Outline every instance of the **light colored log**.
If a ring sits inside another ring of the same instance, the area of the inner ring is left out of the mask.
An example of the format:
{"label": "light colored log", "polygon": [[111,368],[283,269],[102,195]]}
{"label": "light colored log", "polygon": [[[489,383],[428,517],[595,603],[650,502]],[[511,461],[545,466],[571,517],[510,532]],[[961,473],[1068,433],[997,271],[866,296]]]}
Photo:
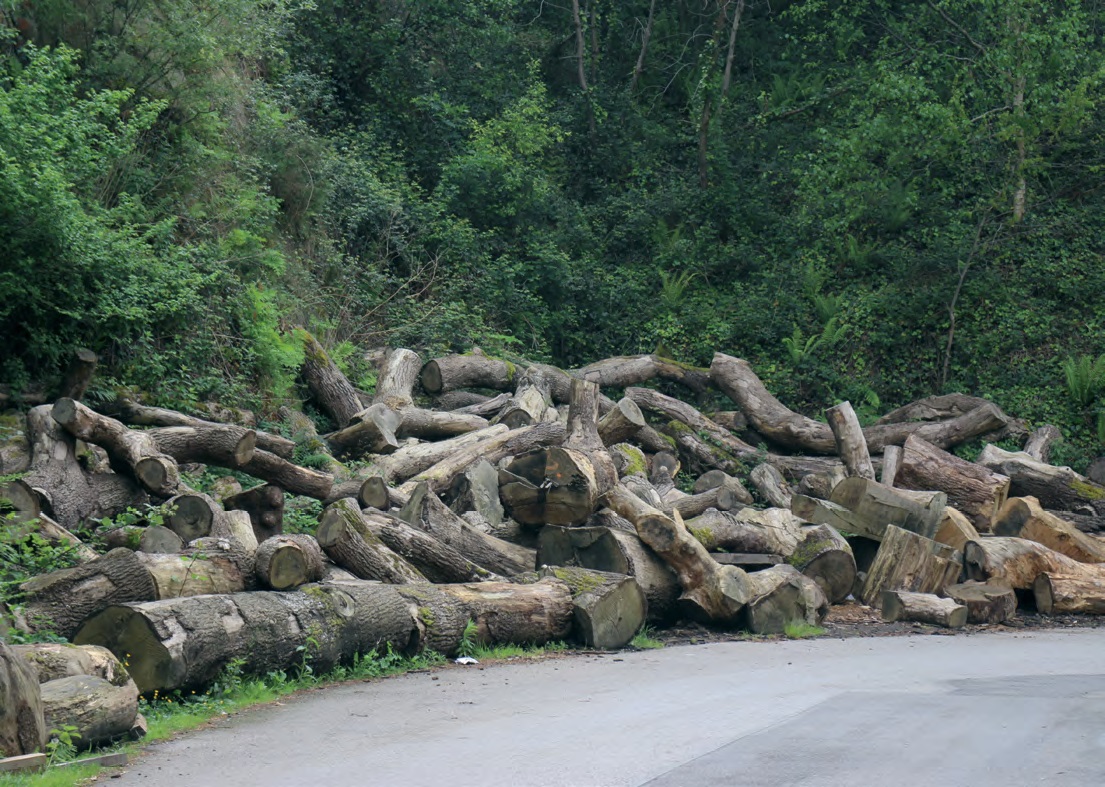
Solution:
{"label": "light colored log", "polygon": [[87,675],[101,678],[118,685],[129,680],[129,675],[118,658],[105,648],[89,645],[79,646],[66,643],[33,643],[35,644],[14,645],[10,648],[25,660],[35,672],[39,683],[77,675]]}
{"label": "light colored log", "polygon": [[967,607],[959,604],[950,598],[941,598],[933,594],[888,590],[882,594],[882,615],[884,620],[889,622],[900,621],[912,621],[942,626],[946,628],[962,628],[967,622]]}
{"label": "light colored log", "polygon": [[1043,572],[1072,575],[1090,575],[1101,571],[1093,566],[1081,563],[1033,541],[1010,537],[985,537],[975,541],[968,542],[964,548],[964,559],[967,578],[972,580],[1001,582],[1015,589],[1026,590],[1031,589],[1037,576]]}
{"label": "light colored log", "polygon": [[910,436],[905,442],[896,481],[899,487],[916,490],[938,490],[947,493],[949,503],[966,515],[980,532],[989,532],[992,520],[1009,494],[1010,478],[973,463],[968,462],[936,447],[915,436]]}
{"label": "light colored log", "polygon": [[881,544],[874,560],[867,572],[867,577],[863,592],[863,601],[869,605],[877,607],[881,606],[884,590],[901,590],[919,593],[940,593],[946,586],[957,582],[962,571],[963,563],[962,554],[951,548],[907,530],[892,525],[887,527]]}
{"label": "light colored log", "polygon": [[783,476],[775,467],[769,464],[759,464],[751,471],[749,479],[764,500],[774,507],[789,509],[793,493]]}
{"label": "light colored log", "polygon": [[413,565],[387,547],[368,527],[364,521],[357,500],[345,499],[332,504],[325,509],[321,517],[316,537],[319,544],[333,562],[350,571],[360,579],[374,579],[392,584],[417,583],[428,581]]}
{"label": "light colored log", "polygon": [[967,622],[974,624],[999,624],[1011,619],[1015,616],[1017,604],[1016,594],[1011,587],[997,583],[970,581],[945,587],[944,593],[951,599],[967,608]]}
{"label": "light colored log", "polygon": [[880,478],[880,482],[887,487],[894,487],[898,470],[901,460],[902,448],[895,445],[893,446],[886,446],[883,453],[883,461],[882,472]]}
{"label": "light colored log", "polygon": [[853,550],[847,541],[831,526],[822,524],[802,527],[800,541],[792,553],[786,558],[788,563],[816,582],[825,594],[830,604],[842,603],[852,591],[856,578],[857,568]]}
{"label": "light colored log", "polygon": [[963,550],[967,542],[977,540],[981,537],[971,521],[963,514],[953,507],[949,506],[944,509],[944,515],[933,537],[935,541],[948,545],[959,551]]}
{"label": "light colored log", "polygon": [[1009,498],[998,513],[993,523],[994,535],[1024,538],[1041,544],[1082,563],[1105,563],[1105,543],[1078,530],[1074,525],[1043,509],[1034,497]]}
{"label": "light colored log", "polygon": [[987,444],[977,459],[978,464],[1011,478],[1010,495],[1021,497],[1031,496],[1036,498],[1045,509],[1077,511],[1087,506],[1099,516],[1105,516],[1105,487],[1095,483],[1067,467],[1059,467],[1046,464],[1023,452],[1008,452],[992,444]]}
{"label": "light colored log", "polygon": [[850,402],[846,401],[827,409],[825,414],[836,445],[837,453],[841,458],[845,467],[846,474],[875,480],[875,473],[864,435],[857,416]]}
{"label": "light colored log", "polygon": [[599,422],[598,431],[604,445],[610,446],[632,440],[639,431],[647,425],[641,410],[635,402],[627,396],[617,402],[617,406],[605,414]]}
{"label": "light colored log", "polygon": [[735,511],[723,512],[712,509],[685,523],[688,531],[704,546],[711,551],[792,555],[802,537],[801,520],[788,510],[779,508],[760,510],[745,507]]}
{"label": "light colored log", "polygon": [[1062,441],[1062,434],[1058,427],[1051,425],[1045,425],[1036,429],[1030,434],[1023,451],[1040,462],[1048,462],[1051,450],[1054,445]]}
{"label": "light colored log", "polygon": [[[920,500],[902,490],[888,488],[870,479],[853,476],[844,479],[834,487],[829,500],[846,508],[854,515],[854,528],[846,528],[851,532],[880,540],[887,525],[896,525],[926,537],[934,535],[942,519],[947,497],[942,493],[929,494]],[[834,524],[830,522],[820,522],[826,524]]]}
{"label": "light colored log", "polygon": [[72,743],[80,750],[126,737],[132,727],[138,712],[138,690],[134,682],[128,679],[119,686],[102,678],[86,675],[75,675],[47,682],[41,685],[45,721],[49,728],[60,730],[71,728]]}
{"label": "light colored log", "polygon": [[319,581],[323,575],[324,558],[321,548],[315,538],[307,534],[282,534],[267,539],[255,548],[255,575],[261,586],[275,590],[291,590],[306,584]]}
{"label": "light colored log", "polygon": [[0,640],[0,751],[9,756],[27,755],[42,751],[46,743],[49,728],[45,726],[41,692],[35,671],[24,661],[22,656],[12,651],[6,643]]}
{"label": "light colored log", "polygon": [[1105,614],[1105,575],[1085,576],[1043,572],[1037,576],[1033,584],[1033,589],[1037,609],[1045,615],[1069,613],[1099,615]]}

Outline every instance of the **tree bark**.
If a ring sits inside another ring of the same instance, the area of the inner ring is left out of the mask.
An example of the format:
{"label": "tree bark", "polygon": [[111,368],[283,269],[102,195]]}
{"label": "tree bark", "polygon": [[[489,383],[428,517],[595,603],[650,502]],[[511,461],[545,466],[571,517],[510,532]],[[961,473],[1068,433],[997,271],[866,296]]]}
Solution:
{"label": "tree bark", "polygon": [[875,481],[875,473],[863,432],[858,419],[850,403],[846,401],[824,411],[834,438],[837,451],[843,462],[847,476],[858,476]]}
{"label": "tree bark", "polygon": [[388,484],[405,481],[456,455],[462,450],[505,435],[510,431],[505,424],[497,424],[479,430],[438,442],[413,444],[403,447],[388,456],[374,459],[371,471],[378,474]]}
{"label": "tree bark", "polygon": [[885,534],[874,561],[867,572],[867,577],[863,592],[863,601],[870,606],[880,607],[884,590],[901,590],[919,593],[941,593],[945,587],[958,581],[963,565],[963,558],[961,553],[945,545],[890,524],[886,529]]}
{"label": "tree bark", "polygon": [[654,354],[648,355],[609,358],[569,372],[572,376],[596,383],[601,387],[622,388],[637,386],[655,379],[659,379],[679,384],[699,395],[706,394],[711,388],[709,370],[690,366]]}
{"label": "tree bark", "polygon": [[647,599],[637,582],[630,576],[576,567],[544,567],[540,571],[518,577],[514,580],[529,583],[540,578],[552,578],[564,582],[571,592],[573,607],[573,639],[590,648],[616,650],[627,646],[647,620]]}
{"label": "tree bark", "polygon": [[761,464],[752,469],[749,477],[751,482],[764,500],[774,507],[779,508],[789,509],[793,495],[792,491],[780,472],[770,464]]}
{"label": "tree bark", "polygon": [[1105,575],[1095,576],[1070,575],[1057,573],[1045,572],[1038,575],[1033,585],[1037,610],[1046,615],[1072,613],[1098,615],[1105,614]]}
{"label": "tree bark", "polygon": [[976,528],[966,516],[953,507],[945,507],[943,518],[933,536],[934,540],[952,547],[957,550],[962,551],[968,541],[974,541],[979,540],[980,536]]}
{"label": "tree bark", "polygon": [[[880,541],[887,525],[896,525],[928,538],[933,537],[943,517],[947,497],[941,492],[934,493],[923,503],[902,490],[888,488],[869,479],[856,477],[846,478],[835,486],[830,496],[830,501],[847,509],[853,514],[852,526],[845,529]],[[817,522],[821,524],[835,524],[831,522]],[[801,517],[802,512],[794,511]]]}
{"label": "tree bark", "polygon": [[324,556],[318,543],[312,536],[305,534],[276,535],[260,543],[255,550],[255,576],[261,586],[280,591],[292,590],[306,584],[319,581],[323,575]]}
{"label": "tree bark", "polygon": [[331,475],[301,467],[265,451],[257,450],[249,462],[241,468],[243,472],[280,487],[288,492],[321,500],[326,498],[333,484],[333,479]]}
{"label": "tree bark", "polygon": [[896,480],[899,487],[916,490],[940,490],[947,494],[949,503],[966,515],[980,532],[989,532],[992,521],[1009,493],[1010,479],[976,464],[970,463],[931,445],[914,435],[906,439]]}
{"label": "tree bark", "polygon": [[1015,616],[1017,604],[1016,595],[1012,588],[1002,584],[968,581],[946,587],[944,593],[951,599],[967,608],[967,622],[974,624],[999,624],[1011,619]]}
{"label": "tree bark", "polygon": [[45,724],[41,692],[35,672],[20,655],[12,651],[5,642],[0,641],[0,751],[6,756],[18,756],[43,751],[49,729]]}
{"label": "tree bark", "polygon": [[76,728],[71,733],[73,744],[80,750],[111,742],[129,734],[138,713],[138,689],[130,679],[118,686],[102,678],[86,675],[76,675],[46,682],[41,687],[45,721],[49,729]]}
{"label": "tree bark", "polygon": [[993,531],[995,536],[1017,537],[1034,541],[1082,563],[1105,563],[1105,542],[1083,533],[1070,523],[1041,508],[1038,501],[1032,497],[1007,499],[993,522]]}
{"label": "tree bark", "polygon": [[1062,441],[1062,434],[1058,427],[1051,425],[1045,425],[1036,429],[1030,434],[1023,451],[1038,461],[1047,463],[1053,446]]}
{"label": "tree bark", "polygon": [[340,456],[360,457],[366,454],[385,454],[393,451],[400,445],[396,433],[400,423],[400,419],[397,413],[381,403],[375,403],[369,407],[353,415],[347,426],[323,437],[332,452]]}
{"label": "tree bark", "polygon": [[941,626],[947,628],[961,628],[967,623],[968,611],[966,607],[949,598],[941,598],[932,594],[887,590],[882,593],[882,619],[889,622],[902,621],[912,621]]}
{"label": "tree bark", "polygon": [[379,540],[414,566],[432,583],[474,582],[500,578],[493,573],[471,561],[454,548],[424,531],[412,527],[400,519],[381,512],[365,511],[363,515],[366,526]]}
{"label": "tree bark", "polygon": [[501,410],[496,421],[514,429],[524,426],[555,420],[550,393],[550,381],[540,367],[530,366],[519,380],[514,396],[508,405]]}
{"label": "tree bark", "polygon": [[356,391],[342,372],[335,365],[319,342],[307,330],[300,329],[304,338],[305,359],[301,371],[303,377],[313,398],[324,412],[333,420],[339,429],[345,427],[357,413],[363,409]]}
{"label": "tree bark", "polygon": [[421,374],[422,386],[427,393],[435,395],[465,388],[488,388],[501,391],[510,391],[514,389],[518,373],[517,368],[513,363],[489,357],[479,352],[463,355],[450,355],[432,360],[423,367]]}
{"label": "tree bark", "polygon": [[256,539],[259,543],[282,532],[285,497],[284,491],[281,487],[270,484],[264,484],[228,497],[222,502],[226,510],[238,510],[246,512],[249,516]]}
{"label": "tree bark", "polygon": [[256,448],[256,432],[237,426],[221,424],[203,428],[187,426],[156,428],[144,432],[151,437],[159,450],[175,459],[179,463],[197,462],[235,469],[241,468],[248,463],[253,456]]}
{"label": "tree bark", "polygon": [[728,512],[741,506],[741,502],[736,499],[729,487],[721,486],[696,495],[686,495],[669,504],[665,502],[660,508],[667,513],[676,512],[685,520],[689,520],[705,514],[710,508],[720,512]]}
{"label": "tree bark", "polygon": [[711,470],[701,475],[696,481],[693,487],[693,492],[699,494],[714,488],[723,486],[729,489],[737,502],[746,505],[752,505],[754,500],[738,479],[720,470]]}
{"label": "tree bark", "polygon": [[686,522],[686,528],[707,550],[746,553],[778,554],[787,557],[793,554],[802,537],[801,520],[788,510],[777,508],[762,510],[743,508],[737,511],[724,512],[709,510],[700,516]]}
{"label": "tree bark", "polygon": [[839,532],[827,524],[801,527],[801,540],[786,561],[818,584],[831,605],[842,603],[851,592],[855,583],[857,568],[852,548]]}
{"label": "tree bark", "polygon": [[253,589],[252,571],[243,570],[241,563],[235,556],[223,555],[207,549],[193,549],[183,554],[156,554],[138,553],[137,557],[152,579],[155,590],[153,595],[143,600],[155,600],[218,593],[230,593]]}
{"label": "tree bark", "polygon": [[992,444],[987,444],[977,459],[978,464],[1010,478],[1010,494],[1019,497],[1033,496],[1046,508],[1061,510],[1077,510],[1083,507],[1091,509],[1099,516],[1105,516],[1105,486],[1098,485],[1067,467],[1056,467],[1039,461],[1024,452],[1008,452]]}
{"label": "tree bark", "polygon": [[1092,566],[1081,563],[1035,542],[1025,539],[1009,537],[989,537],[967,543],[964,549],[964,562],[967,579],[998,582],[1020,590],[1030,590],[1037,576],[1043,572],[1074,575],[1092,575],[1101,571]]}
{"label": "tree bark", "polygon": [[74,354],[67,369],[57,396],[58,399],[69,398],[78,401],[84,397],[94,375],[98,362],[98,357],[94,352],[86,348],[79,348]]}
{"label": "tree bark", "polygon": [[415,583],[428,581],[413,565],[387,547],[368,527],[355,500],[346,499],[327,506],[321,517],[316,537],[320,546],[335,563],[351,572],[360,579],[374,579],[392,584]]}

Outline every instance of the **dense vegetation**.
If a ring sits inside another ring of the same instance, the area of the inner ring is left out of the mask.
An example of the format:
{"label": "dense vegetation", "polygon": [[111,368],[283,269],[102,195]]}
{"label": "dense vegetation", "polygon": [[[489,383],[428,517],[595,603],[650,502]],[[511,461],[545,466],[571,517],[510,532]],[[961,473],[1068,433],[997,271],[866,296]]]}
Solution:
{"label": "dense vegetation", "polygon": [[522,0],[217,0],[4,0],[0,48],[0,333],[0,379],[18,391],[55,380],[74,345],[90,346],[107,361],[98,386],[132,384],[177,407],[212,397],[265,407],[292,394],[302,352],[292,327],[306,324],[360,376],[356,347],[397,343],[430,352],[481,347],[569,365],[658,347],[686,362],[707,363],[715,349],[747,357],[785,402],[816,409],[840,397],[879,411],[918,396],[956,389],[989,396],[1014,415],[1061,424],[1069,439],[1054,459],[1078,462],[1097,450],[1101,364],[1072,369],[1077,397],[1068,388],[1063,362],[1103,352],[1103,103],[1105,6],[1095,0],[835,0],[528,1]]}

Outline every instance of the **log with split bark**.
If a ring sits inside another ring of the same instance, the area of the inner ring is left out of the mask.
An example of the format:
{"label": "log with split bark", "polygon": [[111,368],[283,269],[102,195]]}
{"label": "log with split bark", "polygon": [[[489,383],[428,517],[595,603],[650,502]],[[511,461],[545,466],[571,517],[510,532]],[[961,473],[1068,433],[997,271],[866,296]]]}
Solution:
{"label": "log with split bark", "polygon": [[966,607],[949,598],[942,598],[932,594],[887,590],[882,593],[881,604],[883,619],[888,622],[901,621],[909,621],[925,623],[951,628],[961,628],[967,623],[968,611]]}
{"label": "log with split bark", "polygon": [[24,660],[22,656],[15,652],[4,642],[0,640],[0,750],[7,756],[16,756],[36,753],[44,750],[49,729],[45,724],[41,692],[35,671]]}
{"label": "log with split bark", "polygon": [[946,493],[948,502],[968,517],[977,530],[989,533],[992,520],[1007,498],[1010,486],[1009,478],[977,464],[968,462],[934,446],[914,434],[905,440],[895,482],[898,487],[913,490],[938,490]]}
{"label": "log with split bark", "polygon": [[946,596],[967,608],[967,622],[974,624],[998,624],[1013,618],[1016,612],[1017,600],[1014,590],[1008,586],[997,582],[980,582],[969,580],[962,583],[947,586],[943,592]]}

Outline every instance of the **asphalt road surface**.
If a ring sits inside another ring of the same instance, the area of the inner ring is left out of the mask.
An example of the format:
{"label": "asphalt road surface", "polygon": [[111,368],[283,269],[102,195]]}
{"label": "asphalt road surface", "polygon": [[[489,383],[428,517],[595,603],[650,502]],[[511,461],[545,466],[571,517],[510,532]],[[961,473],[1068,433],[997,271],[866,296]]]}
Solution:
{"label": "asphalt road surface", "polygon": [[727,643],[480,667],[458,667],[311,692],[235,718],[217,727],[154,746],[111,784],[177,787],[325,785],[331,787],[637,786],[662,787],[748,786],[1017,787],[1024,785],[1105,786],[1105,629],[1046,632]]}

